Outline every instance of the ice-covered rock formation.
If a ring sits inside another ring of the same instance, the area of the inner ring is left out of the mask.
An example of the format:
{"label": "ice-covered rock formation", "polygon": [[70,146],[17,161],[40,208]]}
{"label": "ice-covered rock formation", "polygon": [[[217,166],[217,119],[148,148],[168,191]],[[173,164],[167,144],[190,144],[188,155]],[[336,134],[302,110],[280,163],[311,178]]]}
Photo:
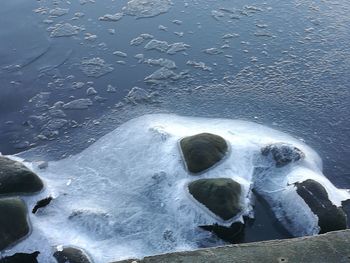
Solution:
{"label": "ice-covered rock formation", "polygon": [[[228,226],[233,232],[242,232],[243,217],[253,215],[251,196],[253,190],[265,199],[278,219],[289,232],[296,236],[316,234],[320,232],[319,216],[324,214],[318,211],[320,202],[309,199],[307,187],[302,189],[298,186],[305,186],[308,179],[316,182],[322,186],[320,193],[321,203],[333,209],[341,206],[341,201],[350,198],[349,191],[337,189],[322,173],[322,162],[317,153],[300,141],[288,135],[257,124],[235,120],[199,118],[162,114],[143,116],[129,121],[103,137],[79,154],[65,159],[49,163],[45,169],[40,169],[34,164],[27,163],[44,181],[47,188],[38,196],[24,198],[30,209],[41,199],[52,196],[54,201],[29,216],[34,230],[28,238],[15,246],[8,253],[41,251],[38,259],[48,263],[52,258],[52,247],[80,247],[89,253],[96,263],[173,251],[195,249],[202,240],[210,236],[209,232],[201,230],[199,226],[223,231]],[[222,159],[196,176],[192,176],[187,169],[180,145],[181,139],[204,133],[220,136],[227,144],[229,150]],[[208,181],[221,178],[234,181],[239,187],[234,187],[222,197],[231,196],[236,203],[239,195],[239,208],[223,216],[217,215],[216,208],[210,207],[194,198],[189,188],[195,181],[204,179]],[[283,160],[283,165],[276,165],[280,156]],[[283,147],[265,147],[282,143]],[[286,148],[285,144],[296,148]]]}

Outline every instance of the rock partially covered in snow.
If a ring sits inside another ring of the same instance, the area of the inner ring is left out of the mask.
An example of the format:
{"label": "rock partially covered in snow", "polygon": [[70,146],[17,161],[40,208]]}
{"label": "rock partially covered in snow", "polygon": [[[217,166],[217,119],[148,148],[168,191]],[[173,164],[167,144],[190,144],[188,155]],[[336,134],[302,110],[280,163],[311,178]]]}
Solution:
{"label": "rock partially covered in snow", "polygon": [[240,184],[229,178],[211,178],[209,179],[201,179],[191,182],[188,187],[190,193],[196,200],[202,204],[212,212],[224,220],[228,220],[234,217],[241,212],[241,188]]}
{"label": "rock partially covered in snow", "polygon": [[35,251],[35,252],[28,254],[30,253],[15,253],[15,254],[11,256],[7,256],[3,258],[1,258],[0,262],[3,263],[38,263],[38,262],[37,258],[40,253],[39,251]]}
{"label": "rock partially covered in snow", "polygon": [[53,255],[56,259],[58,263],[92,263],[92,262],[87,254],[82,250],[77,248],[71,247],[66,247],[61,250],[56,251]]}
{"label": "rock partially covered in snow", "polygon": [[182,153],[188,170],[193,173],[198,173],[203,171],[211,167],[220,161],[226,154],[228,150],[228,146],[225,140],[221,137],[217,135],[208,133],[202,133],[192,136],[183,138],[180,142]]}
{"label": "rock partially covered in snow", "polygon": [[10,159],[6,157],[0,156],[0,194],[26,193],[32,193],[40,191],[43,188],[43,184],[40,178],[33,172],[20,162]]}
{"label": "rock partially covered in snow", "polygon": [[295,162],[303,158],[304,158],[304,153],[298,148],[292,145],[284,143],[276,143],[267,146],[262,149],[261,151],[264,156],[271,156],[274,161],[275,161],[276,167],[282,167],[292,162]]}
{"label": "rock partially covered in snow", "polygon": [[30,229],[27,220],[27,209],[25,203],[21,199],[17,198],[8,198],[4,199],[0,199],[0,251],[18,241],[24,237],[28,234]]}
{"label": "rock partially covered in snow", "polygon": [[345,213],[342,208],[334,205],[329,199],[328,194],[325,188],[319,183],[313,180],[309,179],[308,180],[295,184],[297,188],[297,192],[303,199],[310,208],[313,213],[318,217],[318,224],[320,228],[320,233],[325,233],[327,232],[345,229],[347,228],[347,218]]}

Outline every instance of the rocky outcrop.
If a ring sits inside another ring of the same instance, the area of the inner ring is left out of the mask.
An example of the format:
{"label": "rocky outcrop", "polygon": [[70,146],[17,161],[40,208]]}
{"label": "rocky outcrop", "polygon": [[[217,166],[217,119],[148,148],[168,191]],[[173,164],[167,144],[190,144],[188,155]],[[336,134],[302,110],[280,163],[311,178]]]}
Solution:
{"label": "rocky outcrop", "polygon": [[89,259],[88,255],[84,254],[86,253],[80,249],[72,247],[66,247],[61,251],[56,251],[53,255],[57,261],[59,263],[91,263],[93,262]]}
{"label": "rocky outcrop", "polygon": [[0,251],[15,243],[24,237],[28,234],[30,230],[27,219],[27,209],[24,202],[18,198],[5,198],[0,200]]}
{"label": "rocky outcrop", "polygon": [[341,207],[337,207],[329,200],[327,191],[321,184],[313,180],[310,179],[300,183],[296,183],[297,192],[303,199],[310,208],[313,213],[317,215],[318,219],[318,224],[320,227],[320,233],[324,233],[332,231],[346,229],[347,227],[347,217],[345,213]]}
{"label": "rocky outcrop", "polygon": [[240,204],[241,188],[240,184],[229,178],[214,178],[210,179],[201,179],[191,182],[188,186],[189,192],[195,199],[206,207],[212,212],[224,220],[228,220],[237,215],[241,210]]}
{"label": "rocky outcrop", "polygon": [[39,251],[36,251],[30,254],[24,253],[17,253],[11,256],[3,257],[5,258],[0,258],[0,263],[38,263],[38,262],[37,258],[40,253]]}
{"label": "rocky outcrop", "polygon": [[301,159],[305,156],[303,152],[298,148],[292,145],[285,143],[276,143],[264,147],[261,151],[262,155],[267,156],[271,156],[275,163],[276,167],[282,167],[292,162],[295,162]]}
{"label": "rocky outcrop", "polygon": [[198,173],[203,171],[211,167],[220,161],[226,154],[228,150],[228,146],[225,140],[220,136],[208,133],[199,134],[183,138],[180,142],[182,153],[188,170],[193,173]]}
{"label": "rocky outcrop", "polygon": [[21,163],[17,161],[12,160],[6,157],[0,156],[0,195],[4,194],[23,193],[32,193],[40,191],[43,188],[43,184],[40,178],[34,173]]}

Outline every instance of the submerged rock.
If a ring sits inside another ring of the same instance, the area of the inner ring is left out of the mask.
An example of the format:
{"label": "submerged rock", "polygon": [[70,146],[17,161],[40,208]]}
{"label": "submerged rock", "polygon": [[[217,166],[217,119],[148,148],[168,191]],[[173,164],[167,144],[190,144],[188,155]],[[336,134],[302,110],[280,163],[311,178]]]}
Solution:
{"label": "submerged rock", "polygon": [[38,262],[37,258],[40,253],[39,251],[36,251],[30,254],[26,253],[15,253],[14,255],[5,257],[4,258],[0,258],[0,263],[38,263]]}
{"label": "submerged rock", "polygon": [[2,156],[0,156],[0,194],[27,193],[32,193],[40,191],[43,187],[43,184],[40,178],[34,173],[21,163]]}
{"label": "submerged rock", "polygon": [[190,194],[198,201],[208,208],[212,212],[224,220],[228,220],[232,218],[238,214],[241,210],[240,200],[241,192],[241,188],[240,184],[231,179],[227,178],[211,178],[209,179],[200,179],[190,183],[188,186]]}
{"label": "submerged rock", "polygon": [[5,248],[13,244],[28,234],[30,229],[27,220],[27,209],[24,202],[18,198],[7,198],[5,199],[0,199],[0,251]]}
{"label": "submerged rock", "polygon": [[263,148],[262,149],[261,151],[262,155],[267,156],[271,155],[276,164],[276,167],[282,167],[292,162],[295,162],[305,157],[304,153],[298,148],[292,145],[284,143],[276,143],[267,146]]}
{"label": "submerged rock", "polygon": [[180,144],[184,159],[188,170],[193,173],[198,173],[203,171],[211,167],[220,161],[226,154],[228,150],[228,146],[225,140],[221,137],[217,135],[208,133],[199,134],[183,138],[180,142]]}
{"label": "submerged rock", "polygon": [[342,230],[347,228],[347,217],[345,213],[342,208],[334,205],[329,199],[326,189],[319,183],[313,180],[309,179],[303,182],[295,184],[297,188],[297,192],[303,199],[310,208],[314,214],[318,217],[318,224],[320,228],[320,233],[324,233],[338,230]]}
{"label": "submerged rock", "polygon": [[244,236],[244,229],[245,225],[240,222],[236,222],[232,224],[229,227],[220,225],[219,224],[207,225],[199,226],[203,229],[211,232],[215,234],[216,236],[225,241],[233,244],[240,243],[242,240]]}
{"label": "submerged rock", "polygon": [[75,248],[71,247],[67,247],[60,251],[56,251],[53,255],[56,259],[58,263],[92,263],[92,262],[82,249]]}

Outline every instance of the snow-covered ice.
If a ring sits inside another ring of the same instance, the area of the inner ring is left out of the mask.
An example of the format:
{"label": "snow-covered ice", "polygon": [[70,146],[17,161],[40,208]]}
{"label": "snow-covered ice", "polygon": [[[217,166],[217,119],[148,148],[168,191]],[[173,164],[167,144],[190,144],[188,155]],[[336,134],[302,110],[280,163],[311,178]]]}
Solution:
{"label": "snow-covered ice", "polygon": [[[31,235],[13,248],[10,252],[18,251],[23,252],[37,250],[42,251],[38,259],[48,263],[54,248],[61,245],[71,245],[83,248],[92,256],[97,263],[174,251],[188,250],[198,248],[201,241],[209,237],[210,233],[199,229],[198,225],[206,225],[218,222],[225,225],[242,220],[242,215],[250,215],[252,211],[250,195],[252,186],[262,193],[270,193],[269,204],[273,207],[278,202],[283,204],[274,210],[277,218],[286,211],[291,215],[290,219],[294,220],[288,228],[288,222],[283,222],[288,229],[300,233],[313,234],[317,218],[297,195],[292,183],[310,178],[320,182],[326,189],[332,202],[338,206],[342,200],[350,198],[349,192],[335,188],[322,173],[322,161],[316,152],[302,142],[286,134],[258,124],[238,120],[185,117],[168,114],[155,114],[140,117],[129,121],[101,138],[91,146],[80,153],[62,160],[49,162],[47,168],[41,169],[34,163],[27,163],[45,182],[45,190],[39,196],[25,197],[28,206],[33,207],[37,200],[52,195],[54,199],[51,204],[34,215],[30,214],[30,220],[33,226]],[[231,178],[241,184],[243,194],[241,202],[244,208],[241,214],[229,221],[222,221],[198,205],[188,194],[187,184],[200,178],[217,178],[219,177]],[[213,133],[225,138],[229,145],[230,153],[223,161],[199,176],[190,175],[184,166],[178,142],[181,138],[204,132]],[[257,168],[268,168],[268,162],[261,157],[261,147],[276,142],[284,142],[296,146],[305,154],[305,158],[282,168],[274,168],[270,163],[270,169],[264,169],[265,173],[256,174]],[[296,214],[296,208],[302,212]]]}

